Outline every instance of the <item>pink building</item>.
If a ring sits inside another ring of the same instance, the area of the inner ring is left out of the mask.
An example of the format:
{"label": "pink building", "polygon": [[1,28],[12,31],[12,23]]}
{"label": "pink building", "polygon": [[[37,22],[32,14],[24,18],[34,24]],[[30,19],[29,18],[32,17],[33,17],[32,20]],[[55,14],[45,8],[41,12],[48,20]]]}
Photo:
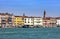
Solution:
{"label": "pink building", "polygon": [[5,13],[0,13],[0,27],[4,28],[5,27],[13,27],[14,25],[14,18],[13,14]]}
{"label": "pink building", "polygon": [[56,23],[56,19],[51,17],[52,18],[49,17],[45,17],[47,18],[43,18],[43,26],[46,27],[57,27]]}

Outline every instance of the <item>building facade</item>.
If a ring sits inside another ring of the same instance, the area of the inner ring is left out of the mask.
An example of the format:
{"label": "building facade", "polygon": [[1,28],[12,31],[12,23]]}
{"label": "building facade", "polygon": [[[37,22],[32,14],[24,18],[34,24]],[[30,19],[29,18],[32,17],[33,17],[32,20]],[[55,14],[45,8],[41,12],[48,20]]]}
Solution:
{"label": "building facade", "polygon": [[14,23],[13,19],[14,21],[13,16],[14,18],[13,14],[5,13],[0,13],[0,27],[4,28],[5,27],[10,27],[14,26],[14,24],[13,21]]}
{"label": "building facade", "polygon": [[48,27],[50,22],[50,18],[43,18],[43,27]]}
{"label": "building facade", "polygon": [[56,26],[60,26],[60,17],[58,17],[56,18],[57,22],[56,24],[58,25]]}
{"label": "building facade", "polygon": [[34,26],[42,26],[43,25],[43,21],[41,17],[34,17]]}
{"label": "building facade", "polygon": [[23,24],[24,26],[24,19],[23,21],[22,16],[15,16],[15,18],[14,23],[17,28],[19,26],[20,28]]}
{"label": "building facade", "polygon": [[27,17],[25,18],[24,19],[24,25],[29,25],[29,26],[33,25],[33,17]]}
{"label": "building facade", "polygon": [[43,25],[43,21],[41,17],[27,17],[25,18],[24,19],[24,25],[29,25],[31,27],[42,26]]}
{"label": "building facade", "polygon": [[47,18],[43,18],[43,27],[56,27],[57,26],[56,23],[56,19],[55,18],[45,17]]}
{"label": "building facade", "polygon": [[56,26],[60,26],[60,19],[58,19],[56,24],[58,25]]}

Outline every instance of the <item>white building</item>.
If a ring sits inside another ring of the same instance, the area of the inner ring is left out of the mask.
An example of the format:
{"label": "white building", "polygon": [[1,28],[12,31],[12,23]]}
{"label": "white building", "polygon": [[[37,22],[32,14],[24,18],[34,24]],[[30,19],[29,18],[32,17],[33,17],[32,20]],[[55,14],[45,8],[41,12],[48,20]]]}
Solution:
{"label": "white building", "polygon": [[43,24],[43,19],[40,17],[27,17],[25,18],[24,19],[24,25],[29,25],[38,26],[42,26]]}
{"label": "white building", "polygon": [[60,19],[57,19],[57,23],[56,24],[60,26]]}
{"label": "white building", "polygon": [[31,17],[28,17],[24,18],[24,25],[33,25],[33,18]]}
{"label": "white building", "polygon": [[36,25],[41,26],[43,25],[43,21],[41,17],[34,17],[34,26],[38,26]]}

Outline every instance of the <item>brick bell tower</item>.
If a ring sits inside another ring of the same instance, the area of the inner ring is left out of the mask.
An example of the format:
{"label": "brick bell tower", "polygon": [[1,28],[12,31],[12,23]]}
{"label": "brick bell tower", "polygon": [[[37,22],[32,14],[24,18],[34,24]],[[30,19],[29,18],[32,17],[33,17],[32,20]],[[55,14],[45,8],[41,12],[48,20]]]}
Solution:
{"label": "brick bell tower", "polygon": [[43,18],[46,18],[46,11],[44,10]]}

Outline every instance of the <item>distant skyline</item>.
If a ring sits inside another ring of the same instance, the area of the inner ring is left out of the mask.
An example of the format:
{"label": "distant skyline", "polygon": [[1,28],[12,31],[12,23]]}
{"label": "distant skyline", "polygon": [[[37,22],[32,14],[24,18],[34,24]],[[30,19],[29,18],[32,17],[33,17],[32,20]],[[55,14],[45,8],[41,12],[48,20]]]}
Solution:
{"label": "distant skyline", "polygon": [[26,14],[24,15],[31,16],[39,16],[43,17],[43,13],[45,9],[46,11],[47,16],[52,17],[60,17],[60,0],[0,0],[0,12],[6,12],[13,13],[15,15],[23,15],[24,12]]}

